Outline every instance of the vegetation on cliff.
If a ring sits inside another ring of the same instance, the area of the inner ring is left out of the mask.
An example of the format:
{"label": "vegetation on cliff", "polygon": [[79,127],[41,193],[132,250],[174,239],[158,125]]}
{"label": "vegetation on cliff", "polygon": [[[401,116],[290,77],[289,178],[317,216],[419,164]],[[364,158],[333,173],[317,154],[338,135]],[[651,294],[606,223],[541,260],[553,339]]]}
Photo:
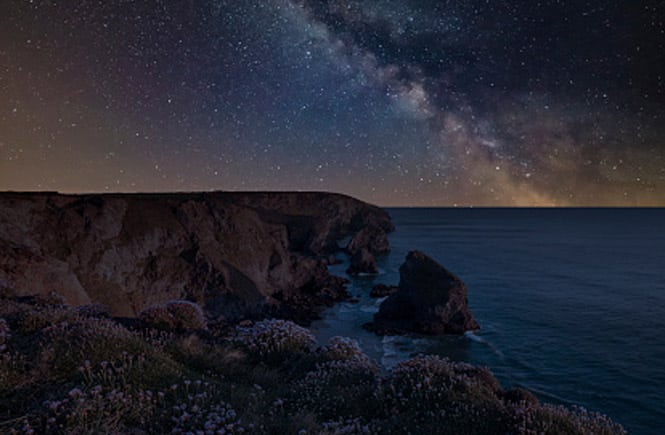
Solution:
{"label": "vegetation on cliff", "polygon": [[623,433],[622,428],[605,417],[585,411],[541,404],[529,393],[521,390],[504,391],[488,370],[432,356],[420,356],[402,363],[390,372],[383,372],[364,354],[353,339],[337,338],[320,347],[307,330],[288,321],[270,320],[235,325],[197,320],[189,325],[177,320],[199,312],[188,303],[173,303],[155,308],[149,321],[113,319],[102,306],[68,307],[56,298],[0,299],[0,433],[260,433],[329,434],[382,433],[491,433],[608,434]]}

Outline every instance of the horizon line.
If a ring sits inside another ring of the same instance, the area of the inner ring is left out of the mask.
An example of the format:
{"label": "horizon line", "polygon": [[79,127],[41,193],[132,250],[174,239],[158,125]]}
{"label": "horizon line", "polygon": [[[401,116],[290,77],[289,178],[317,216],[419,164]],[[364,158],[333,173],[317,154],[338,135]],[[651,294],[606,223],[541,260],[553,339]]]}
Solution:
{"label": "horizon line", "polygon": [[394,209],[661,209],[665,208],[665,203],[661,205],[619,205],[613,204],[577,205],[516,205],[458,204],[422,205],[417,204],[393,205],[379,204],[345,193],[321,190],[230,190],[212,189],[210,190],[154,191],[113,192],[109,191],[101,192],[97,191],[65,192],[54,190],[0,190],[0,195],[9,194],[27,195],[32,194],[74,196],[85,196],[90,195],[95,196],[128,195],[182,195],[190,194],[194,195],[219,193],[224,194],[264,194],[268,193],[283,194],[301,193],[338,195],[350,197],[381,208]]}
{"label": "horizon line", "polygon": [[377,207],[389,209],[505,209],[609,209],[665,209],[665,203],[660,205],[630,205],[604,204],[582,205],[518,205],[456,204],[424,205],[414,204],[394,205],[378,204],[347,193],[329,191],[325,190],[231,190],[211,189],[209,190],[188,190],[154,191],[115,192],[83,191],[76,192],[72,191],[44,190],[0,190],[0,195],[8,194],[21,195],[51,195],[74,196],[100,196],[123,195],[195,195],[220,193],[233,194],[255,194],[278,193],[284,194],[295,193],[303,193],[347,196]]}
{"label": "horizon line", "polygon": [[209,190],[153,191],[144,192],[140,191],[130,192],[100,192],[96,191],[80,192],[63,192],[56,190],[0,190],[0,195],[8,194],[21,195],[44,195],[83,196],[90,195],[94,196],[129,195],[195,195],[221,193],[232,194],[301,193],[336,195],[346,196],[381,208],[390,209],[501,209],[660,209],[665,208],[665,203],[661,205],[628,205],[606,204],[580,205],[522,205],[452,204],[430,205],[409,204],[395,205],[377,204],[346,193],[318,190],[224,190],[213,189]]}

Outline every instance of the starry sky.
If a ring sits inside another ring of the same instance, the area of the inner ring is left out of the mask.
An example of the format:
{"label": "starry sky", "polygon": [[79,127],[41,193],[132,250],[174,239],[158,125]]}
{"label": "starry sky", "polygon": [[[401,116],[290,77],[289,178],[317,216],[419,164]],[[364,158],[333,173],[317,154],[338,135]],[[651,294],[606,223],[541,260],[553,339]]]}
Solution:
{"label": "starry sky", "polygon": [[1,0],[0,5],[0,190],[57,190],[63,192],[107,192],[233,190],[322,190],[346,193],[377,204],[389,206],[665,206],[665,2],[617,0],[398,0],[203,0],[199,1],[69,0]]}

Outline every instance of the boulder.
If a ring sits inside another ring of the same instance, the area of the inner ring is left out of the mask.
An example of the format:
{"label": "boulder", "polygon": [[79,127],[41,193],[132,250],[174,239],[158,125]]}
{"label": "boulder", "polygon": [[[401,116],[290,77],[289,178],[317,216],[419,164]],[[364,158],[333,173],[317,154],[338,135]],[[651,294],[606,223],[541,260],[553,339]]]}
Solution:
{"label": "boulder", "polygon": [[397,292],[390,296],[381,304],[379,312],[374,315],[374,322],[366,327],[380,335],[392,335],[410,333],[410,332],[431,335],[462,334],[466,331],[478,329],[479,325],[474,319],[468,306],[467,291],[465,284],[457,277],[423,253],[415,251],[408,254],[405,262],[400,268],[400,281]]}
{"label": "boulder", "polygon": [[378,268],[374,257],[367,248],[362,248],[355,253],[351,258],[351,266],[347,269],[347,273],[351,275],[366,274],[374,274],[378,273]]}
{"label": "boulder", "polygon": [[378,284],[373,287],[370,293],[370,297],[375,298],[380,298],[384,297],[389,296],[397,292],[398,288],[397,286],[391,286],[383,284]]}

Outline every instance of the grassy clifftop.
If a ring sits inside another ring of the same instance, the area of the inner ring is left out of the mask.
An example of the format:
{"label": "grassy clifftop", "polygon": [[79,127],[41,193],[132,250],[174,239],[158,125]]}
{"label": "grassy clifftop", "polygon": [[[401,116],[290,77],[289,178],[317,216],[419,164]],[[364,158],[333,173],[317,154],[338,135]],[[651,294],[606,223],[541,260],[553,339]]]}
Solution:
{"label": "grassy clifftop", "polygon": [[488,370],[431,356],[420,356],[400,364],[390,372],[381,372],[352,339],[336,338],[324,345],[317,344],[309,331],[285,320],[267,320],[235,326],[206,321],[198,307],[190,303],[177,302],[151,307],[137,320],[111,319],[103,306],[96,305],[71,308],[55,298],[0,299],[0,433],[215,433],[344,434],[370,433],[455,434],[538,434],[623,434],[623,428],[601,415],[539,403],[530,393],[522,390],[504,391]]}

